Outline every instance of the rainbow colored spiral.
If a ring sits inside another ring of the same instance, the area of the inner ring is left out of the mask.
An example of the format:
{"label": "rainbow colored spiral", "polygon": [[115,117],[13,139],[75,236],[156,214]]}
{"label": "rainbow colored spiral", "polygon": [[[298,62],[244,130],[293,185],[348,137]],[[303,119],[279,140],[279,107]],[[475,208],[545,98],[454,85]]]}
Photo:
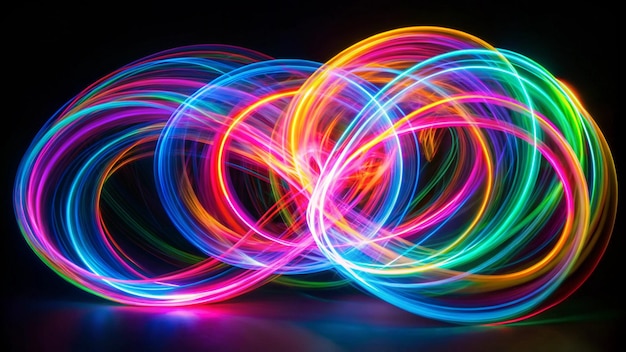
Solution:
{"label": "rainbow colored spiral", "polygon": [[[49,267],[73,285],[109,300],[132,305],[175,306],[224,301],[274,281],[289,285],[322,287],[352,284],[400,308],[428,318],[463,324],[509,323],[531,317],[565,300],[590,276],[608,245],[616,216],[617,182],[613,158],[601,131],[569,87],[532,60],[511,51],[498,49],[467,33],[440,27],[408,27],[377,34],[350,47],[324,63],[273,58],[244,48],[219,45],[180,47],[138,60],[97,81],[62,107],[42,128],[23,157],[14,185],[14,207],[17,220],[29,246]],[[321,274],[338,273],[339,280]]]}

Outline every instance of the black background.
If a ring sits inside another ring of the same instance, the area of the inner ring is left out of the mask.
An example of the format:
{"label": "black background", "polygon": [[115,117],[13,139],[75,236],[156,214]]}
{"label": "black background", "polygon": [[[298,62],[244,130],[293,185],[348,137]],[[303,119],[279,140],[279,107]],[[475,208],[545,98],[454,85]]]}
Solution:
{"label": "black background", "polygon": [[[322,62],[355,42],[382,31],[413,25],[438,25],[462,30],[475,35],[498,47],[516,51],[536,60],[556,76],[572,84],[587,108],[603,130],[613,152],[619,178],[623,168],[618,121],[621,117],[618,92],[623,66],[621,52],[624,40],[618,33],[618,23],[624,22],[615,4],[595,1],[581,7],[551,6],[549,2],[533,5],[527,2],[511,3],[476,2],[459,6],[449,1],[438,4],[414,1],[409,6],[382,0],[376,3],[307,2],[300,4],[225,2],[219,4],[179,2],[135,5],[131,1],[116,5],[104,2],[86,3],[79,7],[58,4],[38,5],[32,3],[14,4],[2,10],[3,99],[2,103],[3,151],[6,157],[2,198],[6,229],[3,233],[3,293],[8,307],[27,296],[42,301],[60,299],[100,302],[58,278],[30,250],[21,236],[13,215],[11,199],[13,180],[19,161],[35,134],[58,108],[92,82],[125,64],[158,51],[189,44],[230,44],[256,50],[278,58],[303,58]],[[620,206],[617,222],[609,248],[597,270],[576,295],[586,302],[599,302],[621,313],[621,255],[623,247],[623,218]],[[28,336],[43,338],[42,333],[29,333],[28,317],[6,307],[2,326],[10,337],[7,341],[19,351],[33,345]],[[609,331],[589,340],[581,350],[608,350],[618,329],[612,324],[606,326]],[[410,335],[405,344],[398,344],[390,332],[388,346],[411,346]],[[338,347],[348,350],[359,344],[343,341]],[[369,331],[363,330],[364,339]]]}

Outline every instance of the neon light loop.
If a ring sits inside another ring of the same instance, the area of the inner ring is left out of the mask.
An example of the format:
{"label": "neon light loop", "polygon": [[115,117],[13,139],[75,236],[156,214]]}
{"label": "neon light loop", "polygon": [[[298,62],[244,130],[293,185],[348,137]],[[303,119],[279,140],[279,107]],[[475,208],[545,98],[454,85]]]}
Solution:
{"label": "neon light loop", "polygon": [[[537,63],[517,53],[496,48],[469,34],[440,27],[408,27],[377,34],[350,47],[326,62],[277,59],[246,49],[228,46],[191,46],[164,51],[127,65],[91,85],[63,107],[43,127],[27,151],[18,170],[14,191],[15,216],[30,247],[48,266],[72,284],[109,300],[131,305],[172,306],[224,301],[271,282],[326,288],[350,283],[396,306],[424,317],[462,324],[505,323],[527,319],[565,300],[591,275],[608,245],[616,215],[617,183],[613,158],[601,131],[570,88]],[[339,280],[315,276],[330,272],[339,273]]]}

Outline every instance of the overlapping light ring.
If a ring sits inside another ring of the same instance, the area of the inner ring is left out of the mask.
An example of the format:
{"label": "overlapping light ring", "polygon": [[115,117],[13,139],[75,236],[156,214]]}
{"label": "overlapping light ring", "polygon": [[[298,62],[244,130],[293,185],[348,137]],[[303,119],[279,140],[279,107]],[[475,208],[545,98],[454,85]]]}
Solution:
{"label": "overlapping light ring", "polygon": [[[496,48],[469,34],[441,27],[408,27],[378,34],[353,45],[325,63],[291,59],[274,59],[246,49],[223,46],[203,46],[174,49],[137,61],[96,82],[61,109],[37,135],[18,169],[14,195],[16,216],[29,245],[45,263],[74,285],[116,302],[141,305],[185,305],[229,299],[274,280],[287,284],[321,287],[350,283],[400,308],[430,318],[464,324],[506,323],[529,318],[564,300],[588,278],[607,248],[616,216],[617,182],[612,155],[600,129],[570,89],[538,64],[517,53]],[[129,200],[115,176],[137,164],[130,178],[145,206]],[[314,275],[335,271],[346,279],[332,281]],[[159,217],[167,217],[172,229],[158,229]],[[152,267],[151,255],[166,263],[167,269]],[[147,170],[154,189],[142,184]],[[153,204],[160,204],[162,213],[150,215]],[[122,224],[109,224],[111,210]],[[140,245],[131,247],[123,238],[127,235]]]}
{"label": "overlapping light ring", "polygon": [[[170,236],[147,224],[140,224],[133,214],[128,214],[126,225],[146,238],[150,249],[180,263],[181,269],[155,275],[151,267],[142,267],[135,256],[117,243],[117,236],[109,231],[109,225],[101,218],[100,203],[104,185],[114,173],[126,164],[153,156],[156,142],[169,118],[187,98],[210,81],[244,65],[272,58],[261,54],[240,48],[224,46],[193,46],[166,51],[128,65],[105,77],[81,93],[56,114],[38,135],[28,151],[18,171],[15,196],[16,212],[23,231],[33,250],[55,271],[72,283],[103,297],[127,304],[152,305],[173,305],[224,300],[250,290],[266,282],[273,273],[269,270],[245,270],[225,264],[213,258],[199,258],[191,253],[178,251],[159,240],[159,236]],[[139,187],[144,180],[139,179],[134,186]]]}
{"label": "overlapping light ring", "polygon": [[[171,217],[188,239],[207,254],[231,265],[252,269],[272,268],[273,272],[281,274],[303,274],[329,269],[331,264],[316,248],[307,228],[305,216],[307,199],[299,184],[285,184],[280,169],[274,170],[268,161],[270,151],[281,146],[271,139],[283,112],[304,81],[319,68],[320,64],[301,60],[273,60],[245,66],[215,80],[192,96],[170,119],[164,129],[156,150],[156,173],[161,183],[162,199]],[[251,193],[255,201],[265,201],[260,184],[267,185],[266,192],[272,192],[271,204],[252,203],[263,216],[251,216],[242,202],[229,173],[231,169],[251,175],[247,180],[256,180],[242,190]]]}

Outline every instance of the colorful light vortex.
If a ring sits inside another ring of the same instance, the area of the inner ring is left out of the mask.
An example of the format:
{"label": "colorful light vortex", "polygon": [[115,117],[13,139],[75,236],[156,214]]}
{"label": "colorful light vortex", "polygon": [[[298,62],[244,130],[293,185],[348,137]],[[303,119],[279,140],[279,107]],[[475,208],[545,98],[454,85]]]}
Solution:
{"label": "colorful light vortex", "polygon": [[[461,324],[507,323],[531,317],[566,299],[590,276],[607,247],[617,212],[617,178],[612,156],[600,129],[570,89],[538,64],[517,53],[496,48],[469,34],[440,27],[408,27],[377,34],[350,47],[324,63],[273,58],[250,50],[228,46],[189,46],[158,53],[127,65],[94,83],[59,110],[39,132],[22,159],[15,182],[14,205],[17,220],[29,246],[48,266],[72,284],[106,299],[130,305],[169,306],[224,301],[276,280],[285,284],[321,287],[350,283],[402,309],[430,318]],[[318,273],[337,272],[343,279],[320,279]]]}

